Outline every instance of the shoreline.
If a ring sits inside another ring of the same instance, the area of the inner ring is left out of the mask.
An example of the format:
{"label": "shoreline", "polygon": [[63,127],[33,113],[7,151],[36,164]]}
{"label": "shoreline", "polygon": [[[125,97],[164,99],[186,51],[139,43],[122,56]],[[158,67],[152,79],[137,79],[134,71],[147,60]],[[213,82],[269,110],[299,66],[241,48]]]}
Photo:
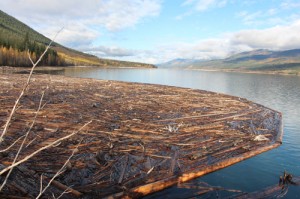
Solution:
{"label": "shoreline", "polygon": [[[276,75],[300,77],[300,72],[297,72],[297,74],[290,74],[289,72],[277,71],[259,71],[241,70],[223,69],[219,69],[191,68],[158,68],[160,67],[154,68],[148,68],[128,67],[109,67],[89,66],[38,66],[40,67],[36,67],[35,71],[42,71],[47,70],[52,71],[59,70],[63,70],[66,68],[91,68],[112,69],[150,69],[177,70],[191,70],[209,72],[221,72],[232,73],[253,74]],[[30,71],[31,67],[18,67],[4,66],[0,66],[0,71],[13,72],[19,72]]]}
{"label": "shoreline", "polygon": [[[39,66],[35,68],[35,71],[44,70],[50,70],[48,71],[55,70],[62,70],[65,68],[91,68],[112,69],[149,69],[176,70],[193,70],[197,71],[214,72],[238,73],[249,74],[257,74],[272,75],[293,76],[299,77],[300,76],[300,72],[290,71],[285,71],[287,72],[281,71],[257,71],[243,70],[223,69],[219,69],[199,68],[162,68],[156,67],[158,68],[154,68],[140,67],[142,68],[136,67],[109,67],[89,66]],[[30,67],[20,67],[4,66],[0,66],[0,70],[5,71],[17,71],[15,72],[22,71],[28,71],[32,68]]]}
{"label": "shoreline", "polygon": [[183,70],[196,70],[210,72],[219,72],[236,73],[253,74],[260,74],[275,75],[292,76],[300,76],[300,72],[297,72],[297,74],[289,74],[288,72],[278,71],[258,71],[242,70],[223,69],[203,69],[191,68],[187,68]]}

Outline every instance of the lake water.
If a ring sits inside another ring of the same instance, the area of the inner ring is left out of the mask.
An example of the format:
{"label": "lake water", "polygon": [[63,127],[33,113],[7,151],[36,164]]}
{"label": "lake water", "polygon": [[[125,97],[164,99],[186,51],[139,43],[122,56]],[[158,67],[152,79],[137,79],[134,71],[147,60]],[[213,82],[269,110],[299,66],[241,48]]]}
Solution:
{"label": "lake water", "polygon": [[[72,67],[53,72],[69,76],[135,82],[160,84],[191,88],[201,89],[228,94],[245,98],[279,111],[283,113],[284,130],[283,143],[279,148],[272,150],[229,167],[210,174],[195,180],[194,183],[201,181],[206,182],[213,186],[221,186],[225,188],[241,190],[247,192],[256,191],[261,189],[278,183],[279,177],[285,170],[295,176],[300,176],[300,77],[275,75],[214,72],[183,70],[151,69],[102,69],[91,67],[76,68]],[[185,190],[173,187],[153,195],[153,197],[170,198],[175,198],[180,193],[184,193]],[[300,187],[291,187],[285,198],[300,198]]]}

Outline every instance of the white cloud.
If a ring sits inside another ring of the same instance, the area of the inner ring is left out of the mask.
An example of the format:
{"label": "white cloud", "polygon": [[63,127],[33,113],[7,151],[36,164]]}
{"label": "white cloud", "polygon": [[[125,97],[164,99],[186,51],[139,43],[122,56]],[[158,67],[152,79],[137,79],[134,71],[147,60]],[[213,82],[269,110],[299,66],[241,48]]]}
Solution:
{"label": "white cloud", "polygon": [[194,14],[196,12],[203,12],[210,9],[215,8],[220,8],[226,6],[226,5],[228,2],[228,0],[186,0],[180,5],[184,6],[188,6],[192,8],[188,10],[188,11],[178,15],[174,18],[177,20],[181,20],[184,19],[184,18]]}
{"label": "white cloud", "polygon": [[298,1],[292,0],[284,0],[281,4],[281,8],[286,9],[292,9],[300,7],[300,2],[297,0]]}
{"label": "white cloud", "polygon": [[[110,31],[116,31],[135,26],[152,17],[159,15],[161,8],[162,0],[89,0],[85,1],[81,0],[54,0],[50,1],[32,0],[1,0],[0,3],[1,10],[7,12],[51,38],[61,27],[65,27],[62,33],[58,35],[57,41],[65,45],[79,49],[102,57],[132,61],[155,63],[159,63],[171,60],[176,58],[199,59],[210,59],[223,58],[233,53],[263,48],[263,49],[282,50],[300,48],[300,25],[299,14],[294,14],[291,12],[290,16],[285,15],[279,16],[281,9],[289,9],[294,8],[300,5],[298,1],[287,0],[282,3],[280,8],[270,8],[266,10],[251,12],[244,11],[237,14],[237,17],[241,18],[244,24],[251,26],[251,29],[243,30],[222,35],[216,38],[205,39],[192,42],[179,42],[164,44],[160,44],[151,50],[144,50],[128,49],[117,46],[93,46],[93,42],[99,37],[104,29]],[[185,0],[182,6],[187,6],[188,12],[177,17],[178,20],[194,13],[222,7],[235,1],[225,0]],[[261,27],[262,24],[272,28],[257,29],[253,29],[254,24]],[[247,3],[253,3],[253,0],[248,0]]]}
{"label": "white cloud", "polygon": [[229,43],[227,40],[219,39],[211,39],[209,40],[202,40],[194,43],[190,43],[180,42],[162,45],[157,46],[152,50],[140,50],[130,51],[133,52],[133,56],[123,57],[117,57],[123,60],[129,60],[134,61],[151,63],[155,64],[165,62],[174,59],[178,58],[195,59],[213,59],[227,56],[228,54],[227,50],[229,49]]}
{"label": "white cloud", "polygon": [[282,25],[287,23],[291,21],[291,16],[284,17],[282,16],[280,17],[276,15],[279,11],[277,10],[278,9],[272,8],[265,11],[260,11],[252,12],[242,11],[236,14],[236,17],[243,22],[243,24],[247,25],[248,26],[258,26],[265,25],[269,26],[276,25]]}
{"label": "white cloud", "polygon": [[153,63],[162,63],[176,58],[197,59],[213,59],[224,58],[234,53],[259,49],[284,50],[300,48],[300,39],[299,35],[300,29],[300,19],[288,25],[277,26],[270,28],[260,30],[252,29],[225,34],[219,37],[219,38],[202,40],[191,43],[181,42],[158,46],[155,48],[160,49],[158,53],[156,50],[144,54],[140,52],[136,52],[138,55],[134,57],[136,61],[150,60]]}
{"label": "white cloud", "polygon": [[55,40],[55,42],[57,42],[71,48],[75,48],[77,49],[85,47],[92,45],[92,44],[96,38],[100,36],[100,33],[91,29],[90,29],[84,25],[79,23],[71,23],[64,25],[65,24],[60,24],[63,26],[59,27],[54,24],[50,26],[45,26],[40,32],[43,34],[48,36],[48,38],[53,39],[54,36],[61,28],[62,30],[58,35]]}
{"label": "white cloud", "polygon": [[160,1],[142,0],[116,0],[114,1],[104,1],[103,5],[99,8],[98,12],[101,13],[98,18],[95,19],[94,22],[104,24],[106,28],[113,31],[135,25],[138,22],[145,17],[150,16],[155,16],[159,14],[160,10]]}
{"label": "white cloud", "polygon": [[74,21],[80,20],[81,21],[87,22],[93,25],[102,25],[111,30],[115,30],[133,26],[139,22],[143,18],[151,16],[155,16],[160,13],[161,5],[161,0],[89,0],[85,1],[79,0],[53,0],[49,1],[33,0],[1,0],[0,6],[3,10],[27,20],[28,21],[33,18],[42,23],[46,23],[57,20]]}
{"label": "white cloud", "polygon": [[191,59],[202,59],[206,60],[217,59],[226,57],[233,52],[237,52],[251,50],[248,46],[238,44],[233,46],[230,41],[228,37],[221,37],[221,38],[202,40],[192,43],[175,43],[163,46],[159,46],[158,49],[160,49],[159,56],[155,56],[156,62],[153,63],[159,63],[168,61],[174,59],[178,58]]}
{"label": "white cloud", "polygon": [[108,47],[106,46],[99,46],[97,47],[92,47],[82,48],[81,50],[88,53],[96,55],[102,57],[111,57],[109,58],[116,57],[127,57],[134,56],[138,51],[122,48],[115,46]]}
{"label": "white cloud", "polygon": [[260,30],[256,29],[249,29],[225,34],[217,38],[214,38],[196,41],[192,43],[184,42],[178,42],[158,45],[152,50],[133,50],[116,47],[102,47],[90,48],[88,52],[94,52],[95,54],[110,58],[131,61],[144,62],[156,64],[178,58],[193,59],[213,59],[224,58],[234,53],[259,49],[284,50],[300,48],[300,39],[299,35],[300,29],[300,20],[297,20],[288,25],[272,27]]}
{"label": "white cloud", "polygon": [[185,6],[191,6],[195,8],[196,10],[200,11],[204,11],[210,8],[219,7],[223,7],[228,3],[227,0],[187,0],[182,4]]}
{"label": "white cloud", "polygon": [[[141,22],[146,18],[156,16],[160,13],[161,5],[161,0],[89,0],[85,1],[81,0],[53,0],[49,1],[33,0],[0,0],[0,9],[12,15],[49,37],[54,34],[48,30],[59,29],[64,26],[65,30],[59,38],[63,38],[57,41],[65,45],[71,44],[73,40],[86,45],[94,38],[100,34],[99,31],[104,28],[110,31],[117,31],[125,28],[132,27]],[[76,46],[74,42],[72,46]],[[73,37],[71,40],[67,39]],[[85,38],[86,42],[83,41]]]}
{"label": "white cloud", "polygon": [[242,11],[237,14],[237,17],[240,19],[242,19],[243,23],[247,25],[252,25],[261,23],[261,20],[258,19],[261,18],[263,14],[263,12],[259,11],[252,13],[250,13],[246,11]]}
{"label": "white cloud", "polygon": [[253,49],[264,48],[276,50],[284,50],[296,48],[300,48],[300,39],[299,35],[300,29],[300,20],[298,20],[289,25],[283,26],[278,26],[266,29],[260,30],[244,30],[236,33],[230,38],[232,45],[244,45],[248,46]]}
{"label": "white cloud", "polygon": [[276,8],[272,8],[268,10],[267,10],[266,14],[267,12],[267,15],[272,16],[278,13],[278,10]]}

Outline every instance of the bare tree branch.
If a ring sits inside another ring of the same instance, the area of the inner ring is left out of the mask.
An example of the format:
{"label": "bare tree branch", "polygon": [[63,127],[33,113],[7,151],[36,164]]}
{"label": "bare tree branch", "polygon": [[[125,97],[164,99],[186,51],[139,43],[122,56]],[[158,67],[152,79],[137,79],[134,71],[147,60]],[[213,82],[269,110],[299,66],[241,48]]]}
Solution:
{"label": "bare tree branch", "polygon": [[31,60],[32,65],[34,65],[35,64],[32,59],[28,48],[27,52],[30,62]]}
{"label": "bare tree branch", "polygon": [[56,199],[62,198],[61,197],[65,194],[70,193],[69,187],[70,188],[69,186],[68,188],[63,191]]}
{"label": "bare tree branch", "polygon": [[43,182],[43,172],[40,177],[40,194],[42,192]]}
{"label": "bare tree branch", "polygon": [[[12,163],[12,165],[16,162],[19,155],[22,150],[26,140],[34,125],[39,112],[42,104],[42,102],[44,95],[45,91],[43,91],[39,104],[39,106],[35,114],[35,116],[32,122],[30,127],[26,133],[24,138],[18,150],[17,154],[16,154]],[[6,183],[13,169],[12,167],[9,172],[6,176],[5,179],[0,188],[0,192],[2,190]]]}
{"label": "bare tree branch", "polygon": [[[35,198],[38,199],[42,196],[42,195],[47,189],[50,185],[54,179],[62,173],[64,172],[64,170],[69,162],[70,160],[73,156],[77,150],[80,144],[81,144],[81,140],[76,147],[77,148],[73,149],[72,153],[69,157],[65,162],[64,164],[55,174],[50,180],[48,184],[46,185],[44,189],[42,189],[42,183],[41,181],[41,186],[39,195]],[[41,176],[41,180],[42,182],[42,178]]]}
{"label": "bare tree branch", "polygon": [[0,153],[2,153],[9,150],[11,148],[21,139],[26,135],[23,135],[21,136],[17,139],[9,146],[6,148],[2,150],[0,150]]}
{"label": "bare tree branch", "polygon": [[[57,35],[63,30],[63,28],[57,32],[53,39],[52,39],[48,45],[45,50],[39,58],[33,65],[33,67],[32,67],[26,83],[25,84],[19,96],[15,102],[15,103],[7,120],[2,133],[0,137],[0,143],[2,143],[4,139],[4,136],[7,132],[9,125],[18,105],[20,101],[20,100],[24,94],[29,85],[33,72],[35,68],[42,59],[43,57],[46,53],[55,39],[56,39]],[[31,59],[31,58],[29,59],[33,62]]]}
{"label": "bare tree branch", "polygon": [[78,133],[93,121],[94,120],[91,120],[83,125],[80,129],[70,134],[55,141],[43,147],[42,147],[36,151],[31,154],[27,156],[21,160],[7,167],[0,171],[0,175],[1,175],[6,172],[12,168],[16,167],[17,166],[31,158],[37,154],[42,151],[58,144],[62,141],[71,137],[77,134]]}

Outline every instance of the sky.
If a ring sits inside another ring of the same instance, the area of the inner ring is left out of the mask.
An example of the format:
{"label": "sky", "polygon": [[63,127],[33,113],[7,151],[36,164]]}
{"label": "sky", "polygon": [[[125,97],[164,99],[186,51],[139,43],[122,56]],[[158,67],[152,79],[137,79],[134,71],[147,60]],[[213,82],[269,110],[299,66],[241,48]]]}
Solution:
{"label": "sky", "polygon": [[185,59],[217,59],[227,57],[235,53],[259,49],[284,50],[300,48],[300,0],[295,0],[0,0],[0,6],[1,10],[18,19],[49,38],[53,38],[60,29],[65,28],[59,34],[55,41],[66,46],[104,58],[157,64],[180,58]]}

